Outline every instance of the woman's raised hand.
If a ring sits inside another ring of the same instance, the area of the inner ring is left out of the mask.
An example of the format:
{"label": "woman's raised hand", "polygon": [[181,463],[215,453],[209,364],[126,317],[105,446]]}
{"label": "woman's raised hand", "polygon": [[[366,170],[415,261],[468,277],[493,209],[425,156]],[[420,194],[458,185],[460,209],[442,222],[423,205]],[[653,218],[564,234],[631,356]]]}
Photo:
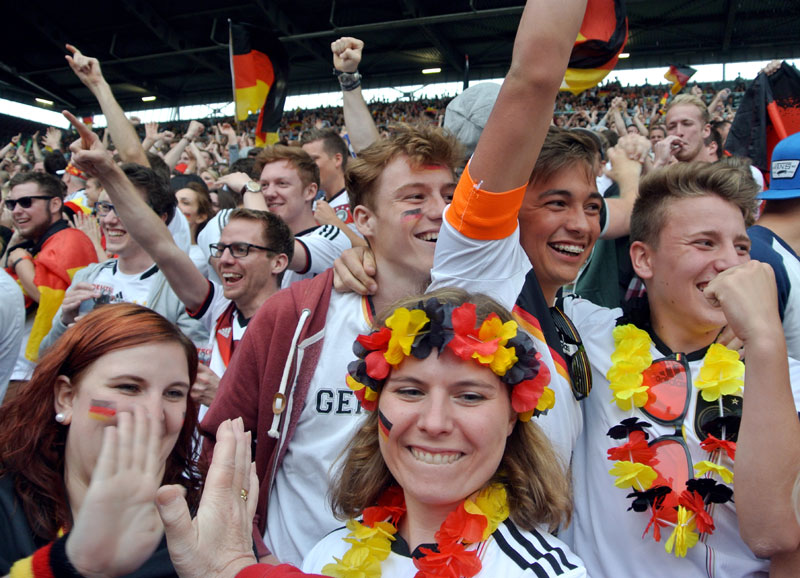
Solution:
{"label": "woman's raised hand", "polygon": [[84,576],[91,577],[124,575],[133,572],[153,554],[163,534],[163,528],[155,506],[155,496],[163,476],[164,462],[160,454],[164,427],[161,416],[150,416],[141,406],[134,406],[132,413],[127,411],[116,413],[117,424],[104,428],[101,450],[88,488],[74,525],[67,538],[66,551],[70,562]]}

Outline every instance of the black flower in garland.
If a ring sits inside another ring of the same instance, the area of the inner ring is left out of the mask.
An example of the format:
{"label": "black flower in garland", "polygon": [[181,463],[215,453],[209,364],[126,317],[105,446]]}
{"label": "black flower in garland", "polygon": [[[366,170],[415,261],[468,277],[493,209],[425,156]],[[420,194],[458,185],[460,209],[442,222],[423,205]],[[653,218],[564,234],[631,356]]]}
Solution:
{"label": "black flower in garland", "polygon": [[698,479],[689,479],[686,484],[688,490],[697,492],[703,499],[705,503],[717,503],[721,504],[732,500],[733,494],[733,490],[729,487],[710,478],[702,478]]}
{"label": "black flower in garland", "polygon": [[650,506],[658,506],[665,496],[673,491],[669,486],[659,485],[644,491],[634,491],[625,497],[634,499],[628,511],[633,510],[636,512],[646,512]]}
{"label": "black flower in garland", "polygon": [[624,420],[619,424],[609,429],[607,435],[613,439],[625,439],[629,436],[631,432],[640,431],[645,434],[645,439],[649,439],[649,434],[645,429],[653,426],[649,423],[635,417],[631,417]]}

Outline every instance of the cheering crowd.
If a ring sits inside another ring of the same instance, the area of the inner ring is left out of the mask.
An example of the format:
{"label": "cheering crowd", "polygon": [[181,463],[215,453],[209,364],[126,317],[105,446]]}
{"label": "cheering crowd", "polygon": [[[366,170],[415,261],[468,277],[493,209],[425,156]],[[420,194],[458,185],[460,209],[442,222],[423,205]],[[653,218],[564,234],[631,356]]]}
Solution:
{"label": "cheering crowd", "polygon": [[[661,87],[600,87],[576,96],[558,92],[587,3],[528,0],[504,84],[476,83],[451,100],[366,104],[357,67],[368,54],[361,40],[344,36],[330,45],[344,107],[286,114],[275,145],[256,146],[251,126],[210,119],[169,127],[131,122],[115,99],[98,61],[67,44],[67,64],[96,98],[109,124],[101,135],[65,110],[72,129],[14,138],[3,149],[0,296],[0,576],[229,576],[442,577],[796,576],[800,568],[800,227],[800,133],[775,145],[768,175],[724,148],[744,85],[705,92],[697,86],[667,100]],[[772,63],[762,75],[797,73],[786,64]]]}

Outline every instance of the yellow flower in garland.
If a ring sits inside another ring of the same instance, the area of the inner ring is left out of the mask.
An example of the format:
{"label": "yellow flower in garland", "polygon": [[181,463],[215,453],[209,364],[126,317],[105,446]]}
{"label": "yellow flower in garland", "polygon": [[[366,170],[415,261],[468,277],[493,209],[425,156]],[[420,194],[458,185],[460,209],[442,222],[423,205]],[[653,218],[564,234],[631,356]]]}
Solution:
{"label": "yellow flower in garland", "polygon": [[331,563],[324,566],[322,570],[322,574],[336,578],[380,578],[381,574],[381,561],[372,552],[368,547],[353,546],[344,555],[341,559],[334,557],[335,563]]}
{"label": "yellow flower in garland", "polygon": [[420,309],[409,310],[402,307],[395,310],[393,314],[386,320],[385,325],[392,330],[391,337],[384,355],[386,361],[392,365],[398,365],[406,356],[410,355],[412,345],[417,335],[429,320],[425,312]]}
{"label": "yellow flower in garland", "polygon": [[555,394],[553,390],[549,387],[545,386],[542,394],[536,407],[536,410],[543,412],[554,407],[555,403]]}
{"label": "yellow flower in garland", "polygon": [[658,476],[657,472],[649,465],[627,461],[616,461],[609,473],[618,477],[614,485],[619,488],[632,488],[641,491],[649,489]]}
{"label": "yellow flower in garland", "polygon": [[482,323],[478,331],[478,337],[481,342],[488,343],[496,340],[497,346],[496,350],[491,353],[476,350],[473,354],[473,358],[477,359],[481,364],[488,365],[496,375],[504,375],[518,360],[514,349],[504,347],[509,340],[517,335],[518,324],[513,321],[503,322],[497,315],[490,315]]}
{"label": "yellow flower in garland", "polygon": [[694,468],[700,477],[710,471],[717,474],[726,483],[732,483],[733,481],[734,475],[732,471],[725,467],[706,460],[694,464]]}
{"label": "yellow flower in garland", "polygon": [[484,531],[483,540],[486,540],[510,514],[505,487],[501,484],[493,484],[480,491],[474,500],[468,499],[464,502],[464,508],[469,514],[482,515],[486,517],[488,522]]}
{"label": "yellow flower in garland", "polygon": [[620,409],[624,411],[630,411],[633,406],[642,407],[648,402],[648,387],[643,384],[642,372],[652,363],[652,356],[650,352],[651,341],[649,335],[644,331],[637,328],[631,324],[616,327],[613,331],[615,350],[611,355],[612,366],[606,374],[615,401]]}
{"label": "yellow flower in garland", "polygon": [[703,399],[708,402],[716,401],[722,395],[740,395],[744,384],[743,378],[745,371],[744,363],[740,360],[737,352],[719,344],[712,344],[707,351],[702,368],[700,370],[698,378],[695,382],[695,386],[701,391]]}
{"label": "yellow flower in garland", "polygon": [[693,512],[687,509],[682,506],[678,506],[677,517],[677,523],[671,535],[665,544],[665,549],[668,553],[672,553],[674,547],[674,554],[678,557],[685,557],[688,549],[694,547],[698,541],[699,537],[696,531],[696,524]]}
{"label": "yellow flower in garland", "polygon": [[628,411],[632,409],[632,405],[638,407],[642,407],[648,402],[648,387],[643,384],[643,378],[641,373],[632,373],[618,377],[616,380],[610,382],[609,387],[613,393],[615,402],[620,409],[624,411]]}
{"label": "yellow flower in garland", "polygon": [[652,356],[650,352],[651,339],[647,332],[638,328],[633,323],[615,327],[612,333],[615,345],[615,350],[612,354],[611,359],[614,364],[623,360],[633,364],[640,369],[637,371],[642,371],[648,367],[652,362]]}

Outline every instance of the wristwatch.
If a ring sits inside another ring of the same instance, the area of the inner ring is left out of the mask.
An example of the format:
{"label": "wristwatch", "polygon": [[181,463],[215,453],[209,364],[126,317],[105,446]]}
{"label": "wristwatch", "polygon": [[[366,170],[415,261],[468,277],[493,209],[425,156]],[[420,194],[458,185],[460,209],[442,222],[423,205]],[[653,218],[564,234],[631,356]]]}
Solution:
{"label": "wristwatch", "polygon": [[259,183],[250,179],[241,190],[241,194],[245,194],[247,192],[256,193],[261,191],[261,187]]}

